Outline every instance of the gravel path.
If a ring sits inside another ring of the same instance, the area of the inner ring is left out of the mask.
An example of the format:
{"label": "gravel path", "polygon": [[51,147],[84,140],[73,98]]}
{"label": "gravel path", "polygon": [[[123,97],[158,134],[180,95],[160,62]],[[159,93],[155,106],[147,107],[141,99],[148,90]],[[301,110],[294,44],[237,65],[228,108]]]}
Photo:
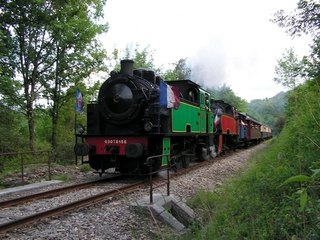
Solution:
{"label": "gravel path", "polygon": [[[151,215],[147,215],[139,212],[133,212],[130,206],[130,202],[135,201],[149,194],[149,189],[145,188],[133,193],[106,203],[102,203],[59,217],[51,218],[32,226],[0,235],[0,239],[35,239],[40,240],[67,239],[119,239],[123,240],[130,239],[148,240],[155,239],[160,239],[171,234],[174,234],[173,230],[164,224],[154,219]],[[266,146],[262,143],[245,151],[239,151],[228,157],[213,162],[213,164],[199,169],[188,174],[171,180],[170,185],[170,191],[176,198],[180,198],[184,202],[190,198],[199,190],[212,190],[217,187],[222,185],[224,181],[242,168],[246,166],[247,160],[252,153]],[[155,189],[155,193],[166,194],[166,187]],[[51,204],[56,205],[54,198],[46,202],[47,205]],[[10,211],[5,213],[10,215]],[[0,215],[4,212],[2,209]]]}

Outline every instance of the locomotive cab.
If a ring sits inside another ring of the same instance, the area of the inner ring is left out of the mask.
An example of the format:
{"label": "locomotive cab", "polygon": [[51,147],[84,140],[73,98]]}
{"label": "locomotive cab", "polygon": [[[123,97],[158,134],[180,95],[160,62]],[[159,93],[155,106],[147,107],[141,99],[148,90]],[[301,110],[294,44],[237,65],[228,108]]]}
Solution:
{"label": "locomotive cab", "polygon": [[215,143],[218,147],[218,154],[222,154],[231,149],[235,151],[237,147],[238,141],[238,114],[235,108],[231,105],[221,100],[213,100],[212,110],[215,114],[215,118],[214,122],[216,131],[215,138]]}

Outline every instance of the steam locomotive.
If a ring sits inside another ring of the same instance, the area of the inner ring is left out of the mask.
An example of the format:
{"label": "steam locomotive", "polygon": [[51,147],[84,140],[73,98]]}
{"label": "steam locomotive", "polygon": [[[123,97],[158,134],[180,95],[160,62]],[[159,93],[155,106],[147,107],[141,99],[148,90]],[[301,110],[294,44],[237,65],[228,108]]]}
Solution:
{"label": "steam locomotive", "polygon": [[134,62],[130,60],[122,60],[120,72],[112,71],[109,78],[101,85],[97,101],[87,104],[87,126],[85,134],[76,134],[82,139],[81,143],[76,143],[74,148],[76,156],[87,156],[87,162],[90,166],[101,174],[111,167],[122,173],[145,173],[158,170],[170,160],[170,164],[177,168],[188,167],[191,161],[204,161],[230,150],[234,150],[241,145],[247,146],[272,136],[272,130],[243,113],[239,113],[233,106],[220,100],[215,100],[211,93],[192,81],[188,80],[165,81],[152,71],[144,69],[133,69]]}

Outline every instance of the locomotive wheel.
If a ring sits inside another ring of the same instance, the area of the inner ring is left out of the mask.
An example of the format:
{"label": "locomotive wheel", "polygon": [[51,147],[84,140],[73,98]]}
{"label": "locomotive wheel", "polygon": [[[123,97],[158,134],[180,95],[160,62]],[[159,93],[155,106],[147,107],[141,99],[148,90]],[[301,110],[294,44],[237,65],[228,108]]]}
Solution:
{"label": "locomotive wheel", "polygon": [[191,157],[189,156],[184,156],[182,163],[183,167],[184,168],[188,168],[190,164],[191,160]]}
{"label": "locomotive wheel", "polygon": [[176,171],[182,168],[183,168],[183,161],[182,157],[172,157],[171,159],[171,163],[170,163],[172,168],[173,168],[174,171]]}
{"label": "locomotive wheel", "polygon": [[201,161],[206,161],[210,159],[210,155],[208,153],[207,148],[206,148],[202,145],[198,145],[196,148],[196,155],[198,159],[198,161],[203,162]]}

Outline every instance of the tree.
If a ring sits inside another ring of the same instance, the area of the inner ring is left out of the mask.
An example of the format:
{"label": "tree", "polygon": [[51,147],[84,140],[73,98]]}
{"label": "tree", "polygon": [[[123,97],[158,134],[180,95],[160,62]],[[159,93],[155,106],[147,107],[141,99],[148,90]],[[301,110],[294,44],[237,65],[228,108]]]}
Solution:
{"label": "tree", "polygon": [[[2,83],[2,93],[18,106],[21,111],[27,116],[29,132],[29,148],[34,151],[34,142],[35,138],[34,129],[34,107],[35,101],[38,95],[38,91],[41,87],[38,80],[41,76],[41,69],[44,64],[40,59],[43,54],[45,54],[44,47],[41,43],[41,38],[44,37],[45,28],[43,26],[47,19],[43,12],[46,7],[44,4],[35,5],[33,1],[24,4],[22,1],[1,1],[0,8],[0,21],[2,22],[1,31],[1,47],[6,49],[6,52],[2,52],[1,63],[3,71],[2,76],[5,76]],[[14,86],[21,87],[24,92],[14,91]],[[10,66],[5,69],[4,66]]]}
{"label": "tree", "polygon": [[286,29],[287,33],[293,37],[300,36],[303,34],[308,34],[313,38],[313,42],[311,45],[311,53],[309,57],[304,57],[301,63],[303,63],[303,68],[301,72],[301,76],[307,76],[314,79],[319,79],[320,73],[320,4],[318,0],[300,0],[297,5],[296,10],[291,14],[287,14],[282,10],[278,11],[275,15],[275,19],[273,21],[281,27]]}
{"label": "tree", "polygon": [[[102,15],[104,0],[94,1],[90,0],[80,1],[61,1],[33,0],[29,1],[13,0],[1,0],[0,5],[0,20],[2,24],[0,31],[1,42],[0,46],[6,48],[6,52],[1,52],[1,62],[2,76],[6,76],[5,81],[1,82],[1,93],[16,103],[20,110],[26,114],[28,121],[30,150],[34,150],[35,146],[34,121],[34,110],[36,101],[45,96],[51,104],[52,128],[52,139],[53,149],[56,144],[55,134],[54,130],[58,119],[59,108],[64,104],[65,90],[88,76],[100,66],[105,53],[99,49],[98,43],[94,40],[97,34],[106,31],[106,25],[96,23]],[[23,89],[23,94],[19,89]],[[10,66],[5,68],[2,66]]]}
{"label": "tree", "polygon": [[[141,50],[139,50],[139,46],[137,43],[136,46],[134,50],[134,52],[131,56],[134,61],[134,67],[137,68],[155,69],[153,54],[153,51],[149,49],[151,48],[148,46],[146,47]],[[129,53],[127,48],[126,50],[126,54],[130,54]],[[127,57],[129,58],[131,57]]]}
{"label": "tree", "polygon": [[98,24],[96,22],[102,15],[103,1],[89,1],[74,1],[58,3],[54,6],[55,15],[55,19],[50,26],[50,31],[53,38],[53,47],[52,55],[55,63],[48,73],[46,80],[46,97],[51,100],[51,105],[50,112],[52,120],[52,134],[51,141],[54,153],[57,145],[57,127],[59,116],[59,112],[61,108],[69,99],[74,97],[74,92],[66,92],[67,86],[74,86],[84,79],[90,76],[92,72],[97,72],[101,70],[106,70],[102,60],[106,57],[105,51],[101,50],[99,42],[97,42],[96,37],[107,30],[106,25]]}
{"label": "tree", "polygon": [[292,89],[294,89],[299,81],[302,77],[301,70],[302,72],[303,66],[302,62],[297,59],[297,57],[294,52],[293,49],[289,49],[285,54],[283,54],[282,58],[278,60],[278,64],[275,68],[275,72],[276,76],[274,77],[274,81]]}
{"label": "tree", "polygon": [[281,92],[271,98],[259,99],[252,100],[248,105],[247,113],[255,118],[259,121],[267,125],[273,129],[273,134],[278,134],[281,130],[285,121],[285,115],[284,115],[288,100],[288,93]]}
{"label": "tree", "polygon": [[213,88],[208,90],[213,93],[215,99],[220,100],[222,100],[230,104],[235,107],[240,111],[242,112],[246,112],[247,110],[247,105],[248,105],[247,101],[236,95],[230,87],[225,84],[224,85],[218,88]]}
{"label": "tree", "polygon": [[190,79],[191,75],[191,70],[188,66],[186,57],[185,59],[181,58],[183,59],[179,59],[176,63],[172,63],[173,67],[174,67],[173,70],[169,70],[164,73],[164,78],[167,80],[177,80]]}
{"label": "tree", "polygon": [[316,38],[315,38],[312,45],[311,46],[311,53],[309,57],[304,57],[305,69],[306,75],[313,79],[319,79],[320,77],[320,36]]}
{"label": "tree", "polygon": [[17,151],[17,148],[20,149],[28,142],[22,137],[27,133],[25,125],[26,123],[24,116],[10,107],[3,104],[0,99],[0,130],[1,134],[0,143],[0,152],[13,152]]}
{"label": "tree", "polygon": [[132,50],[128,45],[124,51],[115,48],[112,53],[109,57],[108,59],[110,63],[109,66],[114,65],[114,69],[118,71],[120,70],[120,60],[123,59],[132,59],[134,62],[134,68],[140,68],[151,69],[155,71],[155,72],[159,72],[160,71],[154,64],[153,51],[149,49],[151,48],[149,46],[141,48],[139,44],[137,42]]}
{"label": "tree", "polygon": [[309,34],[314,37],[319,37],[320,24],[320,4],[318,0],[299,0],[297,7],[293,14],[288,15],[282,10],[276,12],[274,21],[281,27],[286,29],[288,34],[292,36],[299,36],[302,34]]}

